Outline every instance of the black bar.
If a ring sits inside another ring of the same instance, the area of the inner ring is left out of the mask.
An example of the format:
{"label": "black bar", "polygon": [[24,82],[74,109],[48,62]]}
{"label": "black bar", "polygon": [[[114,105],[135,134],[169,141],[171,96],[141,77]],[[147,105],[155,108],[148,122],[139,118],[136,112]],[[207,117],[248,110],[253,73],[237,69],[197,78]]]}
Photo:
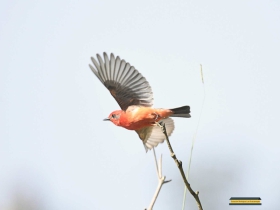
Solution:
{"label": "black bar", "polygon": [[259,197],[231,197],[230,200],[261,200],[261,198]]}

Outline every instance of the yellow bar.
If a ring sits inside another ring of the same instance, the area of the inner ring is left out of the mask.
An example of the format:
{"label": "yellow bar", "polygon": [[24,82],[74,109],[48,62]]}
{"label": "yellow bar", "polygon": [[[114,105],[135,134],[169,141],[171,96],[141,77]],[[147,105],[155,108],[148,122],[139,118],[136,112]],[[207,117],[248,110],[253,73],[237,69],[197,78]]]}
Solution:
{"label": "yellow bar", "polygon": [[261,203],[261,200],[231,200],[230,203]]}

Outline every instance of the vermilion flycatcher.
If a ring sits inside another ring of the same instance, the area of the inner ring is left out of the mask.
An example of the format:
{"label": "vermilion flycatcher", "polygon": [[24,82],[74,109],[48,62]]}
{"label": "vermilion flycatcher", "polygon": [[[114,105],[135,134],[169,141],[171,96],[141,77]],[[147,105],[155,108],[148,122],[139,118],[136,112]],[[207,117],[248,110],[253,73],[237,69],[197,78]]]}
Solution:
{"label": "vermilion flycatcher", "polygon": [[165,137],[160,127],[156,126],[156,122],[164,121],[168,136],[170,136],[174,129],[174,122],[170,117],[179,117],[190,118],[190,106],[185,106],[172,109],[161,109],[152,108],[153,102],[153,94],[150,86],[146,79],[132,66],[127,62],[118,56],[116,57],[112,54],[108,57],[106,53],[104,53],[104,62],[99,54],[97,54],[97,62],[92,56],[91,59],[95,67],[89,65],[91,69],[104,86],[108,89],[119,105],[122,110],[113,111],[106,120],[112,121],[115,125],[123,127],[127,129],[136,131],[143,143],[146,150],[151,149],[164,141]]}

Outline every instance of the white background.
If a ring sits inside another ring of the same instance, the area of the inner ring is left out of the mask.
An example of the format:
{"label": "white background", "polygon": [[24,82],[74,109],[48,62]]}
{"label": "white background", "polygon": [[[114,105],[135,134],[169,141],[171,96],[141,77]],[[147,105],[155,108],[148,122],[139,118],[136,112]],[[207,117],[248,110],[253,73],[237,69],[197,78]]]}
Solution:
{"label": "white background", "polygon": [[[205,89],[205,100],[194,149],[189,181],[195,191],[199,190],[204,209],[234,209],[228,205],[230,197],[261,197],[263,205],[258,209],[276,209],[279,204],[279,160],[279,114],[280,2],[272,0],[262,1],[145,1],[106,0],[102,1],[6,1],[1,4],[0,15],[0,210],[32,210],[143,209],[148,206],[157,185],[155,166],[152,153],[145,153],[143,146],[136,133],[101,120],[119,107],[107,90],[89,69],[90,57],[103,52],[114,53],[132,64],[147,78],[153,89],[155,101],[154,106],[160,108],[171,108],[184,105],[191,105],[192,119],[175,119],[176,128],[170,139],[177,155],[186,170],[190,153],[191,142],[197,127]],[[184,187],[179,171],[171,158],[166,143],[157,148],[158,155],[163,153],[163,172],[172,182],[163,186],[154,209],[166,210],[181,209]],[[196,203],[188,193],[186,209],[196,209]],[[203,67],[205,86],[200,81],[200,63]]]}

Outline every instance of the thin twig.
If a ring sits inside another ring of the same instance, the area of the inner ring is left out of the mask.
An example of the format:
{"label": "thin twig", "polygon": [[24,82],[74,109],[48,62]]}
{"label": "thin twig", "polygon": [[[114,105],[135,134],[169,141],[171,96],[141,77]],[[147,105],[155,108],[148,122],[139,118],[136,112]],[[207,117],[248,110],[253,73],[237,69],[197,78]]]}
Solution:
{"label": "thin twig", "polygon": [[[189,181],[190,165],[191,167],[192,156],[194,145],[196,138],[196,137],[198,130],[201,118],[204,105],[205,101],[205,88],[204,84],[203,71],[201,63],[200,65],[200,69],[201,79],[203,86],[203,99],[201,108],[198,121],[197,126],[195,132],[193,136],[191,148],[189,161],[187,174],[187,178]],[[184,210],[185,209],[185,205],[187,189],[185,185],[184,192],[183,201],[182,210]]]}
{"label": "thin twig", "polygon": [[166,141],[171,154],[171,156],[174,160],[179,170],[185,184],[185,185],[188,189],[191,194],[192,194],[196,201],[198,206],[199,210],[203,210],[199,197],[199,193],[198,191],[196,192],[193,191],[185,175],[182,165],[182,161],[178,160],[173,150],[168,137],[166,130],[165,124],[163,122],[159,122],[158,125],[162,130],[166,138]]}
{"label": "thin twig", "polygon": [[[154,159],[155,161],[157,174],[159,177],[159,169],[157,161],[157,159],[154,147],[153,148]],[[160,172],[160,174],[161,174],[161,173]]]}
{"label": "thin twig", "polygon": [[153,207],[155,203],[161,189],[162,185],[171,181],[172,180],[166,180],[165,182],[165,179],[166,177],[162,175],[162,154],[161,156],[159,160],[160,161],[157,161],[156,154],[154,149],[153,147],[153,151],[155,160],[157,175],[158,179],[158,185],[156,189],[155,193],[149,206],[147,209],[148,210],[152,210]]}
{"label": "thin twig", "polygon": [[200,68],[201,76],[203,87],[204,92],[203,95],[203,99],[201,108],[198,121],[197,125],[192,141],[191,151],[190,156],[189,163],[188,167],[187,178],[189,178],[189,175],[191,163],[193,150],[194,145],[196,138],[196,137],[198,130],[200,122],[203,109],[205,100],[205,89],[203,75],[202,66],[200,63]]}

